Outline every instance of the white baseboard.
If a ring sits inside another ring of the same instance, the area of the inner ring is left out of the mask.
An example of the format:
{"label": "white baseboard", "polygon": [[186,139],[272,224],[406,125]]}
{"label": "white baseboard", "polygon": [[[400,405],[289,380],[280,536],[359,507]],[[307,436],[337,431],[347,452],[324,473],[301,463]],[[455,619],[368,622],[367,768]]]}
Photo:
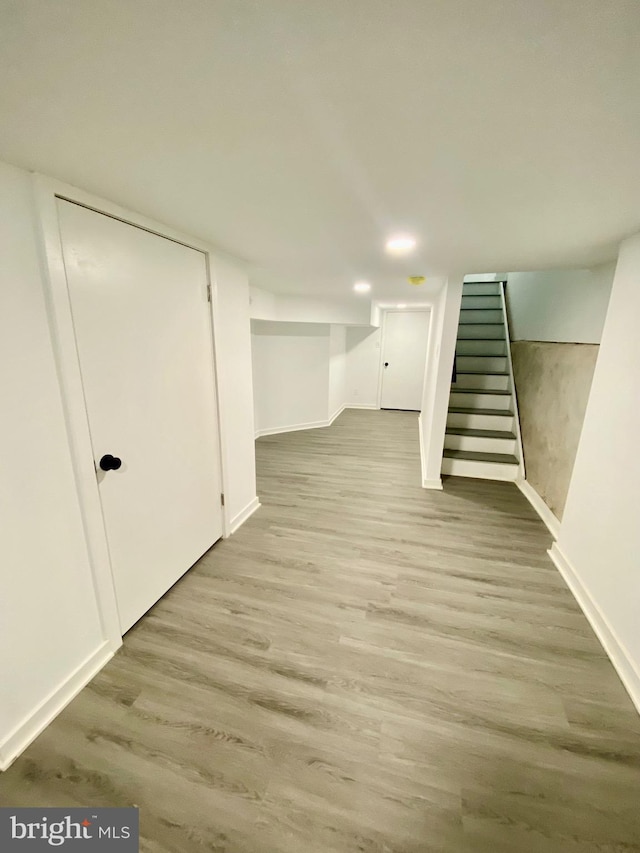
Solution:
{"label": "white baseboard", "polygon": [[256,431],[255,436],[257,438],[272,435],[304,430],[326,427],[329,425],[329,421],[317,421],[315,422],[311,422],[264,429]]}
{"label": "white baseboard", "polygon": [[236,532],[241,525],[254,513],[259,509],[261,505],[258,497],[255,497],[254,499],[230,520],[229,527],[229,533],[230,535]]}
{"label": "white baseboard", "polygon": [[374,404],[372,405],[347,404],[344,408],[353,409],[376,410],[380,410],[379,406]]}
{"label": "white baseboard", "polygon": [[337,409],[333,415],[328,420],[305,423],[273,428],[262,429],[255,432],[255,438],[271,435],[280,434],[297,431],[320,428],[325,428],[331,425],[347,406],[343,405]]}
{"label": "white baseboard", "polygon": [[421,475],[421,481],[423,489],[436,490],[443,490],[442,479],[439,477],[434,479],[426,477],[426,466],[424,457],[423,442],[423,438],[422,415],[420,414],[418,418],[419,445],[420,451]]}
{"label": "white baseboard", "polygon": [[0,771],[6,770],[13,762],[46,728],[104,666],[112,658],[114,652],[109,642],[106,641],[95,651],[62,683],[50,693],[48,697],[27,716],[0,744]]}
{"label": "white baseboard", "polygon": [[421,412],[418,418],[418,423],[419,445],[420,454],[421,474],[422,484],[424,488],[429,488],[424,484],[427,480],[426,476],[426,470],[423,446],[423,437],[422,416]]}
{"label": "white baseboard", "polygon": [[640,714],[640,673],[624,645],[620,641],[600,610],[588,590],[583,584],[576,569],[555,541],[548,553],[570,589],[608,656],[636,708]]}
{"label": "white baseboard", "polygon": [[423,477],[422,480],[422,487],[426,489],[437,490],[443,490],[443,486],[441,478],[435,479],[427,479]]}
{"label": "white baseboard", "polygon": [[347,405],[342,405],[342,406],[338,408],[334,414],[329,418],[328,423],[327,425],[330,426],[345,409]]}
{"label": "white baseboard", "polygon": [[554,538],[557,539],[560,531],[560,521],[546,504],[542,498],[526,479],[517,479],[516,484],[520,490],[527,499],[543,521]]}

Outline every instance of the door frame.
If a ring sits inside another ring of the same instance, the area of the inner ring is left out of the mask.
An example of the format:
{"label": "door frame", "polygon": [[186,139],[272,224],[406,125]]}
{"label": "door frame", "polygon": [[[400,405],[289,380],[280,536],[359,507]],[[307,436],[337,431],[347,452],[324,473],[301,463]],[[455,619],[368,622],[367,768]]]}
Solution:
{"label": "door frame", "polygon": [[423,397],[424,395],[424,386],[429,358],[429,344],[433,331],[434,312],[430,305],[422,304],[413,306],[409,304],[403,308],[394,307],[382,309],[380,345],[380,353],[378,373],[377,402],[377,409],[381,409],[384,369],[384,354],[386,339],[386,322],[388,314],[397,313],[429,313],[427,347],[423,380]]}
{"label": "door frame", "polygon": [[[106,640],[113,652],[122,645],[122,635],[107,537],[99,491],[69,294],[56,204],[58,199],[66,200],[201,252],[205,255],[207,281],[211,295],[209,318],[210,323],[214,381],[212,390],[216,409],[218,436],[217,449],[222,491],[226,492],[225,439],[220,408],[217,341],[218,299],[215,275],[215,255],[211,246],[162,224],[60,181],[32,172],[32,185],[43,272],[46,308],[64,412],[78,500],[102,630]],[[230,535],[230,521],[227,508],[220,504],[223,538]]]}

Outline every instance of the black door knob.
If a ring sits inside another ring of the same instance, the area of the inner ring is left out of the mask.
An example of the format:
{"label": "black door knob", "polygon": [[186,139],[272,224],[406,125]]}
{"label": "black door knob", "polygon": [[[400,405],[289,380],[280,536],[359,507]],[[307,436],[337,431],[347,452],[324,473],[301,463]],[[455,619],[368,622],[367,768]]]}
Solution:
{"label": "black door knob", "polygon": [[100,468],[104,471],[117,470],[121,467],[122,463],[121,459],[110,454],[106,454],[100,459],[99,464]]}
{"label": "black door knob", "polygon": [[385,368],[388,367],[389,363],[390,362],[384,362],[384,366]]}

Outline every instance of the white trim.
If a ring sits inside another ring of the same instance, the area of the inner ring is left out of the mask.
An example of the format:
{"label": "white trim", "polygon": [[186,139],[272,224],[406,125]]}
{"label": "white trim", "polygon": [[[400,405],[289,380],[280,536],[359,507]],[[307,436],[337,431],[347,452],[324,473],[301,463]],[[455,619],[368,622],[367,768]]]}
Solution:
{"label": "white trim", "polygon": [[335,420],[340,416],[345,409],[347,405],[341,405],[336,411],[329,419],[327,424],[328,426],[332,425]]}
{"label": "white trim", "polygon": [[[210,317],[215,401],[218,432],[218,443],[219,467],[222,493],[224,493],[226,484],[230,483],[230,477],[227,466],[227,442],[226,431],[222,414],[218,365],[223,363],[223,358],[220,353],[219,343],[220,337],[219,330],[220,322],[218,284],[216,274],[216,256],[208,250],[205,254],[207,265],[208,282],[210,287]],[[223,539],[231,533],[231,521],[228,507],[222,505],[221,509],[222,515]]]}
{"label": "white trim", "polygon": [[[145,217],[59,181],[39,174],[33,174],[33,190],[41,241],[42,264],[45,282],[45,295],[56,363],[61,389],[78,496],[103,632],[114,652],[121,644],[121,629],[101,503],[95,475],[94,461],[65,269],[56,202],[57,198],[65,199],[199,251],[205,255],[212,295],[211,308],[211,329],[214,385],[213,390],[217,414],[219,467],[222,493],[227,490],[224,447],[223,422],[220,416],[218,386],[218,362],[216,350],[216,323],[217,285],[210,269],[215,265],[215,256],[209,245]],[[223,536],[230,527],[226,511],[220,506]]]}
{"label": "white trim", "polygon": [[638,712],[640,713],[640,674],[631,656],[610,625],[598,607],[593,597],[580,579],[577,571],[563,552],[556,541],[547,552],[567,584],[607,654]]}
{"label": "white trim", "polygon": [[109,642],[105,641],[101,646],[90,655],[21,722],[0,744],[0,771],[6,770],[19,755],[40,735],[55,718],[111,659],[114,653]]}
{"label": "white trim", "polygon": [[424,489],[435,490],[443,490],[443,486],[442,479],[430,479],[422,478],[422,486]]}
{"label": "white trim", "polygon": [[376,409],[382,409],[383,382],[384,374],[384,356],[386,336],[386,322],[388,314],[397,313],[429,313],[429,318],[427,348],[425,355],[425,359],[423,383],[423,396],[424,394],[424,382],[426,378],[427,365],[429,361],[429,342],[431,337],[433,312],[431,306],[426,304],[412,307],[410,304],[405,308],[381,308],[380,339],[377,391],[377,400]]}
{"label": "white trim", "polygon": [[344,410],[348,406],[342,405],[328,420],[311,422],[307,423],[290,425],[279,427],[262,429],[255,432],[255,439],[270,435],[281,434],[290,432],[329,427]]}
{"label": "white trim", "polygon": [[255,431],[255,437],[258,438],[266,436],[310,429],[323,428],[329,426],[329,420],[318,421],[300,424],[289,425],[280,427],[268,428]]}
{"label": "white trim", "polygon": [[560,521],[546,504],[543,499],[527,480],[517,479],[516,485],[529,502],[545,524],[553,537],[557,540],[560,530]]}
{"label": "white trim", "polygon": [[[419,444],[420,454],[421,476],[421,480],[423,488],[433,488],[435,487],[426,485],[428,481],[426,474],[426,462],[424,454],[423,440],[422,411],[418,417],[418,426]],[[442,488],[441,480],[439,480],[440,484],[440,488]]]}
{"label": "white trim", "polygon": [[498,283],[503,315],[505,331],[505,339],[507,363],[510,377],[514,412],[514,422],[519,452],[518,475],[518,479],[526,480],[526,475],[523,446],[521,433],[517,394],[512,362],[510,333],[506,301],[504,281],[499,281]]}
{"label": "white trim", "polygon": [[347,409],[352,409],[373,410],[378,410],[381,408],[374,404],[368,405],[346,404],[344,408]]}
{"label": "white trim", "polygon": [[229,533],[232,534],[236,532],[243,523],[261,507],[261,504],[257,495],[247,506],[233,517],[230,521],[230,526]]}
{"label": "white trim", "polygon": [[382,397],[383,378],[384,366],[383,368],[386,327],[386,319],[387,313],[385,309],[380,309],[380,345],[378,361],[378,373],[376,395],[376,408],[380,410]]}
{"label": "white trim", "polygon": [[42,250],[42,265],[45,282],[45,296],[55,361],[59,380],[78,499],[102,630],[114,652],[121,644],[121,628],[101,504],[95,474],[93,450],[90,435],[63,257],[56,204],[56,187],[63,186],[35,174],[33,185]]}

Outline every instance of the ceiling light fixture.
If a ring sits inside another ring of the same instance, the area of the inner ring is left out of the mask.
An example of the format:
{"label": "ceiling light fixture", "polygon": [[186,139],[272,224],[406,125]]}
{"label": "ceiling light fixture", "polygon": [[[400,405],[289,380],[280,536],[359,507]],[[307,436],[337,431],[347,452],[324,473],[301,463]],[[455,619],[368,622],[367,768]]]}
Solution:
{"label": "ceiling light fixture", "polygon": [[354,291],[360,293],[364,293],[370,291],[371,285],[367,282],[361,281],[354,284]]}
{"label": "ceiling light fixture", "polygon": [[387,252],[394,254],[405,254],[411,252],[416,246],[416,239],[408,235],[395,235],[387,240],[386,247]]}
{"label": "ceiling light fixture", "polygon": [[405,303],[398,303],[397,308],[399,309],[403,309],[407,307],[407,304]]}

